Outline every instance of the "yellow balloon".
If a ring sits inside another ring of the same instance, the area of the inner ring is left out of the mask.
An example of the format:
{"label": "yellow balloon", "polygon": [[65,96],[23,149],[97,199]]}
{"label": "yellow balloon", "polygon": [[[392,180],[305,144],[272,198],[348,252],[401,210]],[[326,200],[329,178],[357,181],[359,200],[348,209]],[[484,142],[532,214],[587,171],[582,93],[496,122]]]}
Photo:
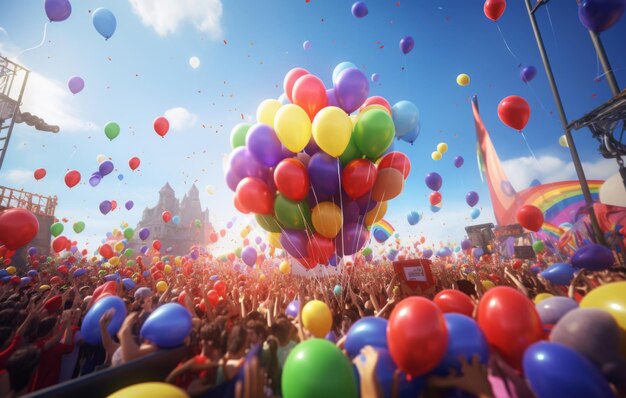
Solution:
{"label": "yellow balloon", "polygon": [[162,293],[166,290],[168,286],[166,282],[162,280],[157,282],[156,287],[157,292]]}
{"label": "yellow balloon", "polygon": [[331,156],[336,157],[340,156],[345,150],[348,145],[352,131],[353,126],[349,116],[340,108],[332,106],[327,106],[318,112],[313,121],[312,126],[312,134],[318,146],[325,152]]}
{"label": "yellow balloon", "polygon": [[123,242],[117,242],[114,246],[114,250],[117,252],[122,252],[124,250],[125,246]]}
{"label": "yellow balloon", "polygon": [[185,391],[168,383],[158,382],[146,382],[144,383],[136,384],[117,391],[106,398],[134,398],[139,397],[162,398],[188,398],[189,396]]}
{"label": "yellow balloon", "polygon": [[313,225],[316,231],[323,236],[331,239],[336,237],[342,226],[343,222],[341,209],[335,204],[331,202],[320,202],[317,206],[313,208],[311,216]]}
{"label": "yellow balloon", "polygon": [[292,152],[296,153],[302,151],[309,142],[312,134],[311,132],[312,126],[308,115],[302,108],[294,104],[288,104],[281,107],[276,113],[274,121],[274,129],[279,139],[284,146]]}
{"label": "yellow balloon", "polygon": [[96,159],[98,163],[100,163],[104,162],[107,158],[105,155],[101,154],[100,154],[98,155],[97,155]]}
{"label": "yellow balloon", "polygon": [[491,288],[495,287],[495,285],[492,281],[488,280],[482,280],[481,282],[484,289],[487,290],[491,289]]}
{"label": "yellow balloon", "polygon": [[261,281],[265,281],[266,279],[266,278],[265,274],[260,274],[259,279]]}
{"label": "yellow balloon", "polygon": [[284,261],[280,263],[279,267],[279,271],[283,274],[287,275],[290,274],[291,270],[291,265],[288,261]]}
{"label": "yellow balloon", "polygon": [[592,290],[580,301],[580,308],[595,308],[603,310],[611,314],[621,329],[621,348],[622,354],[626,353],[626,281],[620,281],[602,285]]}
{"label": "yellow balloon", "polygon": [[174,260],[175,264],[175,265],[180,266],[182,263],[182,258],[180,256],[176,256]]}
{"label": "yellow balloon", "polygon": [[431,158],[436,161],[441,160],[442,156],[442,153],[438,151],[433,151],[431,155]]}
{"label": "yellow balloon", "polygon": [[463,87],[468,85],[470,82],[470,78],[467,74],[463,73],[457,76],[456,81],[458,85]]}
{"label": "yellow balloon", "polygon": [[537,304],[546,299],[547,299],[554,296],[553,295],[549,293],[540,293],[535,296],[534,300],[533,300],[535,304]]}
{"label": "yellow balloon", "polygon": [[559,138],[559,145],[565,148],[569,148],[569,147],[566,136],[565,135],[561,135]]}
{"label": "yellow balloon", "polygon": [[274,126],[274,119],[278,109],[282,106],[281,102],[275,99],[266,99],[260,103],[256,111],[256,116],[258,123],[263,123],[268,125],[272,127]]}
{"label": "yellow balloon", "polygon": [[282,245],[280,241],[281,233],[276,233],[268,232],[267,237],[268,242],[271,248],[280,249],[282,249]]}
{"label": "yellow balloon", "polygon": [[41,291],[45,291],[50,289],[51,288],[50,285],[44,284],[45,285],[41,285],[40,288]]}
{"label": "yellow balloon", "polygon": [[169,264],[165,264],[167,265],[164,265],[164,272],[167,273],[171,273],[172,271],[172,269],[170,265]]}
{"label": "yellow balloon", "polygon": [[115,235],[120,235],[121,233],[121,231],[117,228],[115,228],[112,230],[112,234]]}
{"label": "yellow balloon", "polygon": [[371,104],[361,110],[360,109],[359,116],[360,116],[364,114],[366,112],[372,109],[379,109],[384,111],[390,115],[391,116],[392,116],[391,111],[390,113],[389,109],[382,105],[378,104]]}
{"label": "yellow balloon", "polygon": [[91,258],[91,262],[94,263],[97,261],[98,261],[98,257],[94,256]]}
{"label": "yellow balloon", "polygon": [[120,261],[120,258],[117,256],[113,256],[115,257],[112,257],[108,260],[109,262],[112,266],[115,266],[119,265]]}
{"label": "yellow balloon", "polygon": [[160,258],[158,256],[154,256],[152,259],[152,264],[154,264],[160,261]]}
{"label": "yellow balloon", "polygon": [[448,145],[447,144],[442,142],[437,145],[437,151],[441,153],[442,154],[446,153],[448,149]]}
{"label": "yellow balloon", "polygon": [[323,338],[328,334],[332,326],[332,317],[329,307],[323,302],[318,300],[314,300],[307,303],[302,310],[302,319],[304,327],[312,334],[316,337]]}
{"label": "yellow balloon", "polygon": [[207,185],[205,189],[208,195],[214,195],[215,193],[215,188],[211,185]]}
{"label": "yellow balloon", "polygon": [[246,237],[250,232],[252,228],[249,224],[248,226],[244,227],[240,233],[241,239],[246,238]]}
{"label": "yellow balloon", "polygon": [[366,213],[365,220],[365,226],[369,226],[381,220],[385,216],[388,206],[386,201],[383,202],[379,202],[373,209]]}
{"label": "yellow balloon", "polygon": [[13,266],[8,266],[6,269],[6,270],[10,275],[14,275],[16,272],[16,268]]}

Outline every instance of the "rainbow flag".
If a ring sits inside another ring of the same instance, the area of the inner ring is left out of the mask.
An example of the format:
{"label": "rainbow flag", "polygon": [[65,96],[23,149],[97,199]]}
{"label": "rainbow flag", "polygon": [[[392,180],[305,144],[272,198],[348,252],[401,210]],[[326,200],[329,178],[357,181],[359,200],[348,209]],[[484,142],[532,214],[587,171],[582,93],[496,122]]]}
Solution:
{"label": "rainbow flag", "polygon": [[393,226],[387,221],[383,219],[373,225],[371,230],[374,237],[379,243],[385,242],[388,238],[394,234],[395,230]]}

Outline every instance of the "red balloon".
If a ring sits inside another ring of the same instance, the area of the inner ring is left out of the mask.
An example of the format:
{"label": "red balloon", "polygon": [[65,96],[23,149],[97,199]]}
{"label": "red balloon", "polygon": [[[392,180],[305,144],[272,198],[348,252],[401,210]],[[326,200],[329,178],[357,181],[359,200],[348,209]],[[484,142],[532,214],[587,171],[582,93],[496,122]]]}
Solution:
{"label": "red balloon", "polygon": [[244,238],[242,242],[242,243],[244,247],[249,245],[249,240],[250,239]]}
{"label": "red balloon", "polygon": [[503,14],[506,8],[506,0],[486,0],[484,4],[484,12],[487,17],[493,21],[497,21]]}
{"label": "red balloon", "polygon": [[316,232],[310,239],[307,247],[309,258],[317,263],[322,264],[328,264],[329,260],[331,259],[335,252],[335,247],[334,240],[326,238]]}
{"label": "red balloon", "polygon": [[159,117],[158,117],[154,120],[153,125],[154,130],[159,136],[164,137],[167,133],[169,129],[169,122],[165,117],[161,116]]}
{"label": "red balloon", "polygon": [[133,171],[137,169],[139,167],[140,163],[140,159],[137,157],[133,157],[129,159],[129,166]]}
{"label": "red balloon", "polygon": [[221,280],[217,280],[213,287],[213,288],[220,296],[224,296],[226,292],[227,286],[225,282]]}
{"label": "red balloon", "polygon": [[342,186],[345,191],[351,198],[355,199],[362,196],[371,191],[375,183],[377,175],[377,170],[375,165],[367,159],[354,159],[345,168],[342,173]]}
{"label": "red balloon", "polygon": [[[234,261],[236,257],[234,253],[230,253],[227,255],[227,259],[231,262],[233,262]],[[242,276],[241,274],[240,276]]]}
{"label": "red balloon", "polygon": [[152,244],[153,249],[157,251],[160,251],[161,247],[161,243],[160,240],[154,240]]}
{"label": "red balloon", "polygon": [[301,68],[294,68],[289,71],[285,76],[283,84],[284,91],[290,102],[293,102],[292,95],[292,91],[295,84],[298,79],[303,76],[309,74],[308,70]]}
{"label": "red balloon", "polygon": [[162,218],[165,223],[167,223],[171,220],[172,216],[171,212],[167,211],[164,211],[162,214]]}
{"label": "red balloon", "polygon": [[482,298],[478,306],[477,321],[489,344],[499,352],[508,364],[517,369],[521,369],[523,355],[528,346],[542,339],[543,335],[542,323],[533,303],[524,295],[511,287],[499,286],[488,290]]}
{"label": "red balloon", "polygon": [[117,207],[117,202],[114,200],[112,200],[111,203],[111,211],[115,210]]}
{"label": "red balloon", "polygon": [[221,229],[219,233],[221,237],[224,237],[226,233],[227,232],[223,229]]}
{"label": "red balloon", "polygon": [[155,266],[157,270],[161,271],[165,270],[164,269],[165,264],[161,261],[157,261],[159,262],[156,262],[154,266]]}
{"label": "red balloon", "polygon": [[289,158],[281,161],[276,167],[273,174],[274,182],[279,192],[286,196],[288,198],[295,201],[300,201],[306,198],[309,192],[309,178],[307,170],[303,163],[294,158]]}
{"label": "red balloon", "polygon": [[316,114],[328,104],[328,98],[324,84],[317,76],[310,74],[299,77],[292,89],[292,102],[305,110],[311,120],[313,120]]}
{"label": "red balloon", "polygon": [[512,268],[516,270],[521,268],[523,264],[522,260],[517,259],[519,260],[513,260]]}
{"label": "red balloon", "polygon": [[526,126],[530,116],[530,107],[526,100],[518,96],[508,96],[501,101],[498,106],[498,115],[501,121],[508,126],[517,130],[520,131]]}
{"label": "red balloon", "polygon": [[57,268],[57,272],[58,272],[65,275],[68,273],[68,267],[66,265],[62,265]]}
{"label": "red balloon", "polygon": [[45,177],[47,173],[45,169],[43,168],[39,168],[34,171],[34,176],[36,180],[40,180]]}
{"label": "red balloon", "polygon": [[390,315],[387,330],[387,338],[389,351],[396,365],[407,374],[413,376],[419,376],[427,373],[436,367],[445,354],[448,342],[448,333],[443,315],[439,308],[432,302],[422,297],[409,297],[398,303]]}
{"label": "red balloon", "polygon": [[115,255],[115,253],[112,247],[108,244],[103,244],[99,249],[98,251],[100,255],[108,260],[109,259]]}
{"label": "red balloon", "polygon": [[537,207],[533,205],[525,205],[518,209],[516,217],[519,224],[530,231],[537,232],[541,229],[544,221],[544,217],[542,211]]}
{"label": "red balloon", "polygon": [[68,244],[68,239],[64,236],[59,236],[53,240],[52,243],[52,247],[55,252],[58,253],[66,249]]}
{"label": "red balloon", "polygon": [[365,108],[371,105],[380,105],[386,108],[390,116],[392,115],[392,111],[391,106],[387,100],[383,97],[379,96],[374,96],[367,98],[363,104],[362,106],[361,104],[360,111],[361,111]]}
{"label": "red balloon", "polygon": [[59,285],[62,281],[60,277],[58,276],[53,276],[50,280],[50,284],[53,285]]}
{"label": "red balloon", "polygon": [[177,300],[179,304],[185,306],[185,303],[187,295],[186,291],[183,290],[179,295]]}
{"label": "red balloon", "polygon": [[234,195],[233,198],[234,205],[236,209],[240,212],[244,214],[247,214],[251,212],[241,204],[238,199],[237,195]]}
{"label": "red balloon", "polygon": [[209,238],[210,242],[215,243],[218,241],[218,237],[216,233],[215,232],[211,232],[209,236]]}
{"label": "red balloon", "polygon": [[78,171],[74,170],[71,170],[66,173],[64,178],[65,182],[66,185],[70,188],[74,187],[75,186],[79,183],[81,179],[81,175]]}
{"label": "red balloon", "polygon": [[39,224],[35,215],[26,209],[18,208],[13,208],[0,212],[0,243],[10,250],[16,250],[32,241],[37,234],[39,228]]}
{"label": "red balloon", "polygon": [[410,160],[404,153],[400,152],[390,152],[381,158],[378,164],[378,169],[381,170],[387,168],[393,168],[397,170],[402,173],[405,180],[408,176],[410,172],[411,166]]}
{"label": "red balloon", "polygon": [[429,201],[432,206],[434,206],[442,202],[442,196],[440,192],[436,191],[435,191],[431,193],[429,197]]}
{"label": "red balloon", "polygon": [[250,212],[258,214],[271,214],[273,210],[274,195],[269,188],[266,183],[257,178],[251,177],[246,177],[239,182],[235,194],[236,197],[242,207]]}
{"label": "red balloon", "polygon": [[219,302],[219,295],[217,291],[212,289],[207,293],[207,298],[209,302],[212,306],[216,306]]}
{"label": "red balloon", "polygon": [[474,305],[470,297],[466,294],[460,291],[451,289],[441,290],[434,298],[433,301],[443,313],[457,313],[472,317],[473,317]]}
{"label": "red balloon", "polygon": [[95,289],[92,298],[92,305],[101,298],[105,295],[115,295],[117,291],[117,283],[114,281],[107,281],[102,285]]}
{"label": "red balloon", "polygon": [[307,269],[311,269],[315,268],[318,264],[318,262],[310,257],[306,257],[308,258],[297,258],[296,261],[298,261],[301,265]]}

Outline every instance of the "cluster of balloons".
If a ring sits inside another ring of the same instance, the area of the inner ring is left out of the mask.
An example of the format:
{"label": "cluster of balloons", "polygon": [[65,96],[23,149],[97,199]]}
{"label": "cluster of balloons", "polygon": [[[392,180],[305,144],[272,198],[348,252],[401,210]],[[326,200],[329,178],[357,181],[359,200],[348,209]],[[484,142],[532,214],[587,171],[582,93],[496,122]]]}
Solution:
{"label": "cluster of balloons", "polygon": [[433,160],[437,161],[442,159],[444,153],[445,154],[446,153],[448,149],[448,145],[447,144],[442,142],[438,144],[436,150],[432,152],[431,157]]}

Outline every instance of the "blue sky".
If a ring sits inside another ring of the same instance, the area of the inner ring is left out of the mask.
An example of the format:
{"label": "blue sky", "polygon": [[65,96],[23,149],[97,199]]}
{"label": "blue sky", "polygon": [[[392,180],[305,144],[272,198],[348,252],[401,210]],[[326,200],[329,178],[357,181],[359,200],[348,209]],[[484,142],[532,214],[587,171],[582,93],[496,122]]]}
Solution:
{"label": "blue sky", "polygon": [[[386,217],[406,239],[426,234],[430,243],[457,241],[464,236],[464,226],[471,223],[464,193],[473,190],[479,192],[482,215],[472,223],[493,221],[487,188],[478,175],[475,158],[475,137],[469,97],[477,93],[483,118],[515,187],[522,190],[534,177],[544,182],[575,178],[567,150],[559,146],[560,125],[523,2],[511,0],[498,25],[484,17],[482,0],[368,1],[369,16],[358,20],[350,14],[351,1],[293,0],[272,1],[214,0],[116,0],[87,2],[74,0],[72,15],[67,21],[49,24],[44,46],[21,55],[18,61],[33,71],[23,108],[61,126],[61,134],[40,133],[25,125],[17,125],[0,176],[0,184],[59,197],[58,218],[68,217],[67,235],[94,249],[106,232],[125,221],[134,226],[144,207],[156,205],[158,189],[168,180],[180,198],[195,181],[218,229],[236,215],[239,230],[249,219],[232,207],[232,195],[223,181],[222,160],[229,151],[230,128],[244,119],[253,123],[256,107],[262,100],[280,96],[284,74],[293,67],[305,67],[331,87],[332,68],[341,61],[351,61],[368,74],[379,73],[381,80],[371,85],[370,94],[386,96],[390,103],[408,99],[419,107],[422,130],[416,144],[397,143],[395,148],[409,155],[413,167],[403,193],[391,202]],[[587,32],[578,20],[575,2],[552,2],[537,15],[569,119],[578,118],[611,96],[605,81],[595,82],[599,67]],[[12,56],[40,42],[47,19],[40,0],[0,0],[0,53]],[[533,110],[525,134],[539,161],[533,160],[520,135],[500,122],[495,111],[500,100],[511,94],[525,97]],[[614,163],[600,158],[588,131],[575,132],[575,139],[591,178],[605,178],[618,171]],[[626,25],[624,20],[601,35],[619,81],[626,79],[626,54],[622,51]],[[106,6],[117,16],[117,32],[106,42],[92,27],[90,10]],[[424,176],[433,170],[443,175],[443,210],[431,214]],[[93,189],[87,182],[89,175],[98,169],[97,154],[109,156],[118,169]],[[104,199],[136,203],[133,211],[120,210],[102,216],[97,205]],[[163,140],[152,131],[152,120],[168,111],[174,126]],[[540,71],[529,87],[519,79],[518,63],[535,65]],[[62,182],[67,169],[78,169],[84,177],[80,185],[70,190]],[[74,74],[85,78],[85,90],[73,97],[65,84]],[[117,121],[122,128],[120,136],[109,142],[102,130],[107,121]],[[397,44],[404,35],[412,35],[416,43],[412,53],[403,56]],[[450,149],[439,162],[429,156],[439,142],[446,142]],[[424,214],[424,220],[411,228],[405,218],[411,209]],[[68,226],[81,219],[88,225],[82,235],[75,235]],[[461,88],[454,80],[459,73],[469,73],[472,84]],[[141,157],[140,171],[131,172],[127,163],[131,156]],[[31,174],[39,166],[47,169],[47,177],[37,183]],[[453,167],[454,156],[461,155],[467,160],[461,170]],[[200,68],[192,69],[187,60],[194,55],[201,60]],[[241,243],[234,238],[221,244],[227,248]],[[216,187],[214,196],[204,192],[207,185]],[[309,51],[302,50],[305,39],[313,44]],[[503,36],[513,53],[508,52]]]}

